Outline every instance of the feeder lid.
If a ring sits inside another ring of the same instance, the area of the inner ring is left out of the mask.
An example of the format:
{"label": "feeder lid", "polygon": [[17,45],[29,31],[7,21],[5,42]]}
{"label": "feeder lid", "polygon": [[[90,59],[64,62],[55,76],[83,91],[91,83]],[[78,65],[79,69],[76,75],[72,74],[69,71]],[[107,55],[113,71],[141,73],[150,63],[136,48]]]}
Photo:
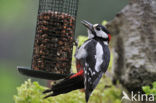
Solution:
{"label": "feeder lid", "polygon": [[17,66],[18,71],[22,74],[24,74],[24,75],[33,77],[38,78],[52,80],[57,80],[65,78],[70,75],[62,74],[54,73],[42,71],[41,70],[37,70],[37,71],[32,69],[28,67]]}

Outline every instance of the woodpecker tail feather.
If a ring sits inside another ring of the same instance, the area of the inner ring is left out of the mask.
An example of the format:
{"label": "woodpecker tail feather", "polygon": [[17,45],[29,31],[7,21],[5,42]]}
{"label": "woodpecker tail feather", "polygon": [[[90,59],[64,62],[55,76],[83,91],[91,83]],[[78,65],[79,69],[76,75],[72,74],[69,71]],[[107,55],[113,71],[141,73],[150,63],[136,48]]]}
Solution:
{"label": "woodpecker tail feather", "polygon": [[73,90],[84,88],[84,83],[82,82],[84,82],[82,77],[81,76],[77,76],[72,78],[67,78],[60,82],[52,86],[52,88],[44,91],[43,93],[46,94],[47,93],[51,93],[45,97],[43,98],[47,98],[51,96],[55,96],[60,94],[64,94],[69,92]]}
{"label": "woodpecker tail feather", "polygon": [[86,91],[85,96],[86,103],[88,103],[91,93],[92,92],[87,92]]}

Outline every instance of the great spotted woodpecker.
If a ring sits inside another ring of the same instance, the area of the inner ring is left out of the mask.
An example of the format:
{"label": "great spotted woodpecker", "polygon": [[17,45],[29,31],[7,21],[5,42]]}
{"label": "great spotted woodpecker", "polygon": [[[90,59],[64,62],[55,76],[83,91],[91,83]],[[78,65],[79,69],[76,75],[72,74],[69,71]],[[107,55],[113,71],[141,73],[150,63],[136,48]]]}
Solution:
{"label": "great spotted woodpecker", "polygon": [[99,24],[94,24],[94,25],[84,20],[83,19],[82,23],[88,30],[88,40],[87,40],[79,47],[77,47],[75,55],[76,61],[77,74],[73,74],[66,78],[62,81],[52,86],[52,88],[43,92],[44,93],[53,92],[44,98],[46,98],[51,96],[55,96],[61,94],[63,94],[69,92],[73,90],[80,89],[84,88],[85,92],[85,98],[87,103],[88,101],[90,96],[93,91],[99,82],[99,81],[104,73],[105,73],[108,67],[110,59],[110,52],[108,46],[109,42],[111,38],[109,31],[103,26]]}

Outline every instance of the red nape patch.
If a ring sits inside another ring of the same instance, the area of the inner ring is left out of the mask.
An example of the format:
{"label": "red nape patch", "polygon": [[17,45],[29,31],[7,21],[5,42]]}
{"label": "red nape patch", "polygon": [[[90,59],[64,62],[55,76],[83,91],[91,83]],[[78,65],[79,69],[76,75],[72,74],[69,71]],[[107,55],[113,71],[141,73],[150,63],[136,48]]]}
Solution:
{"label": "red nape patch", "polygon": [[70,79],[78,76],[83,76],[84,71],[82,70],[79,71],[79,72],[71,76]]}
{"label": "red nape patch", "polygon": [[112,35],[108,34],[109,42],[111,40],[111,36]]}

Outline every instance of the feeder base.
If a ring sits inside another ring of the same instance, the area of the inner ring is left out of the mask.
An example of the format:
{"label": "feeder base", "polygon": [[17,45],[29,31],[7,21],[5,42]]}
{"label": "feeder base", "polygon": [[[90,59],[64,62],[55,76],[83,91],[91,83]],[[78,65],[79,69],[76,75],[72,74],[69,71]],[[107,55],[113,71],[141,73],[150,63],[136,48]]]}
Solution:
{"label": "feeder base", "polygon": [[32,68],[27,67],[17,66],[17,68],[20,73],[24,75],[33,77],[42,79],[53,80],[57,80],[65,78],[68,76],[70,75],[63,74],[51,73],[38,70],[37,71],[35,70],[30,69]]}

